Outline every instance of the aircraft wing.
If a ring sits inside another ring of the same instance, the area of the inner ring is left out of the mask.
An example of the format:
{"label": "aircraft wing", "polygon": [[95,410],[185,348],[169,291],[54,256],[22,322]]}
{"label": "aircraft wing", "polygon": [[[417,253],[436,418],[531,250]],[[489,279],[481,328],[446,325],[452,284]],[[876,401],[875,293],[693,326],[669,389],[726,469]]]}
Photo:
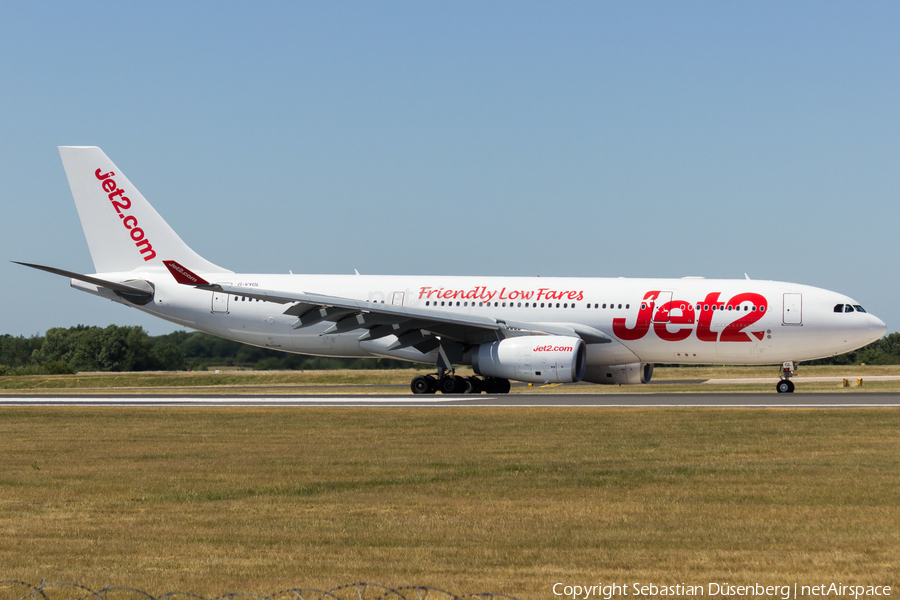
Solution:
{"label": "aircraft wing", "polygon": [[543,323],[514,321],[477,315],[467,315],[452,312],[384,304],[310,293],[299,293],[204,283],[195,287],[282,304],[291,304],[283,313],[298,317],[293,329],[301,329],[325,321],[334,323],[323,335],[342,333],[360,329],[366,330],[359,339],[363,341],[394,335],[398,338],[388,349],[393,350],[412,346],[424,353],[440,345],[435,336],[469,344],[478,344],[520,335],[558,335],[580,337],[587,343],[608,343],[612,341],[605,333],[590,327],[574,323]]}
{"label": "aircraft wing", "polygon": [[359,337],[360,341],[377,339],[392,335],[398,338],[386,349],[391,350],[412,347],[424,353],[436,348],[441,344],[437,337],[467,344],[479,344],[522,335],[555,335],[580,337],[587,343],[610,343],[612,339],[599,330],[577,323],[546,323],[511,321],[484,316],[402,306],[303,292],[289,292],[210,283],[174,260],[165,260],[164,263],[178,283],[207,290],[282,304],[291,304],[283,313],[297,318],[293,329],[305,328],[325,321],[333,323],[322,335],[328,335],[360,330],[367,330]]}

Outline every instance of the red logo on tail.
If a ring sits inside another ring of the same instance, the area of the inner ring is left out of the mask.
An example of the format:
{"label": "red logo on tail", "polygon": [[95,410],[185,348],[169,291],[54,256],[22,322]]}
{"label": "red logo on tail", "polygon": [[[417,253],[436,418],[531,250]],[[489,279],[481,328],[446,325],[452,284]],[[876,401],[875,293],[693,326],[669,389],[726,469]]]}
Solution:
{"label": "red logo on tail", "polygon": [[[117,188],[116,182],[110,178],[116,174],[111,171],[105,174],[100,173],[99,167],[95,172],[95,177],[102,182],[101,187],[108,195],[110,201],[122,220],[122,224],[129,232],[131,238],[146,262],[156,258],[156,253],[142,228],[138,226],[138,219],[132,215],[126,215],[122,210],[129,210],[132,206],[130,199],[124,195],[124,190]],[[120,200],[114,200],[117,196]]]}

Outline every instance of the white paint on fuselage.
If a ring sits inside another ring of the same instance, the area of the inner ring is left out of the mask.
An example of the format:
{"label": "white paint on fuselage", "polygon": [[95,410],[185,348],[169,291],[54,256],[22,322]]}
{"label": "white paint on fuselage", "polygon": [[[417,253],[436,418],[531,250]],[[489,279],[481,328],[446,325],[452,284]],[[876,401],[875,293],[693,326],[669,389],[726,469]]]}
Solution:
{"label": "white paint on fuselage", "polygon": [[[835,304],[859,304],[845,295],[813,287],[790,283],[750,280],[584,278],[540,278],[230,274],[223,281],[246,288],[312,293],[389,304],[403,294],[404,305],[420,309],[471,314],[513,321],[537,323],[577,323],[596,328],[622,343],[590,345],[589,364],[621,364],[628,362],[699,364],[776,364],[790,360],[809,360],[847,352],[878,339],[887,331],[883,322],[866,312],[834,313]],[[177,284],[168,273],[156,272],[142,274],[128,273],[126,278],[151,280],[157,289],[153,304],[136,308],[181,325],[244,343],[291,352],[327,356],[389,356],[402,359],[433,361],[433,356],[414,351],[392,352],[384,350],[393,337],[381,338],[388,343],[359,345],[360,330],[334,335],[321,335],[332,323],[326,322],[294,331],[295,317],[283,314],[289,305],[230,296],[227,313],[212,313],[212,292]],[[641,303],[648,292],[672,292],[673,319],[685,322],[667,324],[653,323],[636,339],[619,339],[613,322],[618,318],[628,331],[637,328]],[[698,305],[702,308],[711,293],[719,293],[718,301],[724,305],[739,294],[754,293],[765,299],[766,311],[755,317],[754,302],[742,302],[738,310],[715,310],[709,322],[708,342],[701,339]],[[802,295],[802,324],[785,325],[783,300],[786,293]],[[750,341],[718,341],[730,324],[753,313],[756,322],[732,335]],[[677,341],[665,341],[665,337],[685,337]]]}

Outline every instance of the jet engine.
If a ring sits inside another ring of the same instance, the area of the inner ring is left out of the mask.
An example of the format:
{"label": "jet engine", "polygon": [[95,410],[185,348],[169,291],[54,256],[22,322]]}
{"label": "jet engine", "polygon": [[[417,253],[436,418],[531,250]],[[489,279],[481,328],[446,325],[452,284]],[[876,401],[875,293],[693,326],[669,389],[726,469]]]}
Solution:
{"label": "jet engine", "polygon": [[495,377],[535,383],[553,382],[564,383],[578,382],[582,379],[586,364],[586,355],[585,344],[580,338],[561,336],[521,336],[479,345],[472,353],[472,365],[476,374],[488,377]]}
{"label": "jet engine", "polygon": [[652,363],[632,363],[621,365],[598,365],[589,367],[586,371],[584,377],[584,381],[599,384],[619,385],[638,384],[648,383],[652,377],[654,366]]}

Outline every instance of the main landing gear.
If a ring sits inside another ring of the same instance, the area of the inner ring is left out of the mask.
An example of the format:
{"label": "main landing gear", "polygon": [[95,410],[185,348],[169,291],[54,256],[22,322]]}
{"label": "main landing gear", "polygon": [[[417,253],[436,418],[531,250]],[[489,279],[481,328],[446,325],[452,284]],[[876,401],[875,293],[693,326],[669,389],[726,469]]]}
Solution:
{"label": "main landing gear", "polygon": [[509,380],[500,378],[490,377],[480,378],[473,376],[457,376],[450,371],[433,375],[420,375],[414,378],[409,386],[414,394],[433,394],[439,391],[444,394],[479,394],[483,392],[490,394],[502,394],[509,393],[511,386]]}
{"label": "main landing gear", "polygon": [[776,385],[776,389],[778,393],[794,393],[794,384],[790,381],[790,377],[796,374],[797,364],[795,361],[789,361],[783,363],[781,376],[781,380]]}
{"label": "main landing gear", "polygon": [[507,379],[491,377],[480,378],[473,376],[456,376],[452,363],[461,361],[463,357],[463,348],[459,343],[446,343],[441,342],[437,359],[437,372],[433,375],[421,375],[416,377],[411,381],[410,388],[414,394],[433,394],[439,391],[443,394],[479,394],[483,392],[490,394],[504,394],[510,392],[510,383]]}

